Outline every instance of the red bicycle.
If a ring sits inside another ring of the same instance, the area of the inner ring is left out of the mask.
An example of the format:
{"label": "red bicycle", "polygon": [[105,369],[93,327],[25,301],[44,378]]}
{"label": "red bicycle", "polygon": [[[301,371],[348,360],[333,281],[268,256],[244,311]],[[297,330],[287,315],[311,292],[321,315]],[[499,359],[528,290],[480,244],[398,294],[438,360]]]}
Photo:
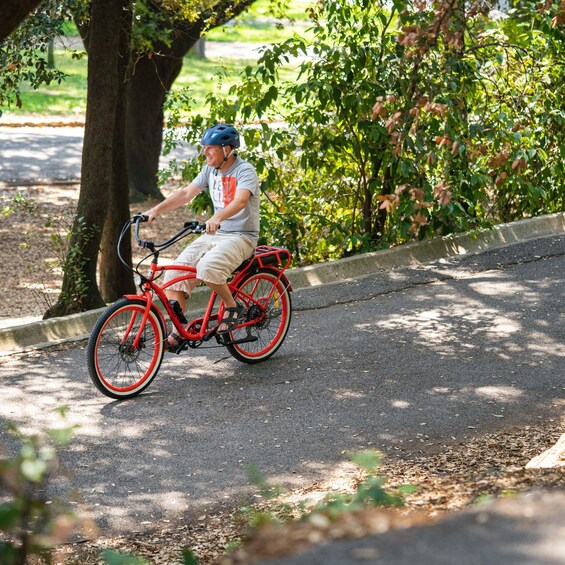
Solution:
{"label": "red bicycle", "polygon": [[[164,291],[174,283],[196,277],[196,268],[190,267],[157,264],[160,252],[189,235],[205,232],[205,225],[194,221],[187,222],[177,234],[163,244],[142,240],[139,235],[140,224],[148,219],[139,213],[125,224],[118,241],[118,255],[123,264],[139,276],[140,295],[126,295],[107,308],[94,325],[87,346],[88,371],[98,391],[111,398],[124,399],[136,396],[147,388],[156,376],[163,359],[168,334],[166,316],[170,318],[177,334],[183,339],[180,351],[203,346],[226,347],[230,354],[241,362],[256,363],[268,359],[280,348],[287,334],[291,319],[292,308],[290,292],[292,288],[284,272],[291,260],[289,250],[277,247],[258,246],[254,256],[235,270],[228,284],[233,296],[244,308],[236,326],[227,334],[218,334],[217,330],[225,309],[224,304],[213,291],[203,315],[189,321],[175,312]],[[133,224],[137,244],[150,252],[134,268],[123,259],[120,252],[122,242]],[[183,271],[182,275],[162,285],[158,281],[168,269]],[[152,258],[148,275],[142,274],[139,269],[148,258]]]}

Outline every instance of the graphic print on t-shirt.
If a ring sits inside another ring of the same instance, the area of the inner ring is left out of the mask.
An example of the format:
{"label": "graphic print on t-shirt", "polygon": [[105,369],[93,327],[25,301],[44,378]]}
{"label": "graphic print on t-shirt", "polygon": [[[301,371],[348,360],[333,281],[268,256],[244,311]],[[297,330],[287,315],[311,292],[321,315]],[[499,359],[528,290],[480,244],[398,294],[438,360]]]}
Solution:
{"label": "graphic print on t-shirt", "polygon": [[214,180],[212,192],[212,197],[215,207],[220,209],[225,207],[234,200],[236,191],[236,177],[216,177]]}

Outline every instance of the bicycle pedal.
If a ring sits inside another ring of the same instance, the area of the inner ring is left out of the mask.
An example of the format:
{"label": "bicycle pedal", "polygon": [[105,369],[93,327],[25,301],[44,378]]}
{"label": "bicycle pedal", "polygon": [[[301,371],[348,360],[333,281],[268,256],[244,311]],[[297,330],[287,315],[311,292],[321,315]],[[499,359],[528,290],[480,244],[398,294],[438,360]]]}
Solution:
{"label": "bicycle pedal", "polygon": [[217,334],[219,326],[215,326],[213,329],[206,334],[204,336],[202,340],[202,341],[206,342],[208,341]]}
{"label": "bicycle pedal", "polygon": [[177,345],[167,345],[167,347],[165,351],[168,353],[179,355],[184,351],[188,349],[188,342],[189,341],[185,340],[183,341]]}

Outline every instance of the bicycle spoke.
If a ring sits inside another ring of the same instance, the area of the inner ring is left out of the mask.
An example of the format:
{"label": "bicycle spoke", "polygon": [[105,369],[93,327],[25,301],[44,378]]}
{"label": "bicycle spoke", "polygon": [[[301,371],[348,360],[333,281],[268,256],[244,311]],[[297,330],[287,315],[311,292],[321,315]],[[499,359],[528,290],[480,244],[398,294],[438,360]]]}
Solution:
{"label": "bicycle spoke", "polygon": [[[140,334],[143,317],[144,305],[123,298],[108,309],[96,324],[89,342],[88,351],[89,371],[94,384],[105,394],[114,398],[125,398],[137,394],[147,386],[155,376],[160,365],[163,353],[163,330],[161,322],[154,311],[150,311],[146,322]],[[138,346],[134,347],[138,334],[139,338]]]}
{"label": "bicycle spoke", "polygon": [[[289,327],[291,312],[290,296],[275,274],[270,272],[260,272],[251,276],[241,284],[240,291],[249,297],[244,300],[247,306],[247,326],[235,330],[230,334],[234,342],[245,340],[245,342],[229,345],[228,349],[233,356],[244,362],[255,362],[263,360],[271,356],[283,342]],[[251,337],[256,339],[247,341]]]}

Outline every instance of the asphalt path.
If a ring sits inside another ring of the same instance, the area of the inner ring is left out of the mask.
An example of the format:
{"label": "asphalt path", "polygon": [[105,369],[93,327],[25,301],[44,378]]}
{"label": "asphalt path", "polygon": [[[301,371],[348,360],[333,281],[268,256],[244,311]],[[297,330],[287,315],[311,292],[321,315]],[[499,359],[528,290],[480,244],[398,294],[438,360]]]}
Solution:
{"label": "asphalt path", "polygon": [[[234,506],[257,493],[247,477],[246,466],[254,463],[270,481],[297,488],[350,469],[348,453],[372,446],[393,457],[442,450],[443,446],[488,432],[560,417],[563,411],[565,379],[565,235],[544,238],[472,256],[452,258],[419,268],[401,269],[293,293],[295,311],[288,338],[272,360],[251,366],[238,363],[222,349],[197,350],[178,356],[169,356],[147,392],[132,400],[117,403],[99,394],[91,384],[86,369],[84,343],[7,357],[0,364],[0,421],[13,421],[25,431],[34,432],[49,427],[77,425],[73,442],[60,456],[68,476],[55,484],[53,496],[79,489],[81,512],[91,513],[105,531],[130,531],[158,528],[182,518],[194,519],[226,505]],[[14,442],[2,427],[0,443],[14,449]],[[70,408],[65,422],[55,409],[63,404]]]}
{"label": "asphalt path", "polygon": [[[0,182],[20,186],[38,183],[76,183],[80,182],[84,127],[3,127],[0,120]],[[172,159],[186,159],[194,155],[194,150],[181,143],[167,155],[161,155],[160,168],[166,168]]]}

